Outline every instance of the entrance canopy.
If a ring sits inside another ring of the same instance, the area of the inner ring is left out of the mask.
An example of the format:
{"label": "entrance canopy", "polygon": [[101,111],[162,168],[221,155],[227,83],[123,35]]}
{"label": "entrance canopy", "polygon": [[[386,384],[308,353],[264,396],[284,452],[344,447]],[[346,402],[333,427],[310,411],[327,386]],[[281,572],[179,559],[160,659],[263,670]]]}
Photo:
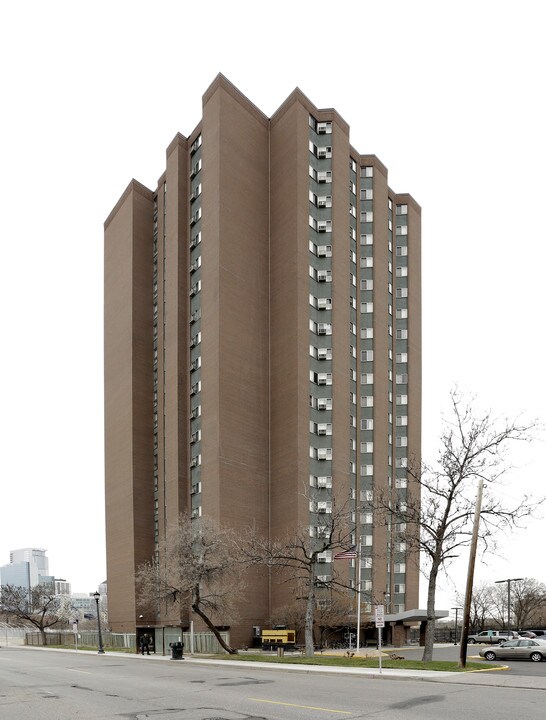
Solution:
{"label": "entrance canopy", "polygon": [[[412,609],[400,613],[390,614],[385,614],[384,618],[386,622],[402,622],[406,624],[421,622],[427,621],[428,614],[426,609]],[[449,617],[449,610],[435,610],[435,619],[437,620],[442,618]]]}

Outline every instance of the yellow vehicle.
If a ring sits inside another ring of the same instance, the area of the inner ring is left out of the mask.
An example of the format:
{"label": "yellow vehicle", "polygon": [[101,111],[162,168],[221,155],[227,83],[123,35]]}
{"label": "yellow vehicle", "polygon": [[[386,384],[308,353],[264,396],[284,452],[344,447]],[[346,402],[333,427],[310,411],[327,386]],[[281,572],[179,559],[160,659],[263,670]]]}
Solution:
{"label": "yellow vehicle", "polygon": [[262,649],[267,650],[275,649],[281,647],[287,649],[295,649],[296,635],[295,630],[285,629],[263,629],[261,635]]}

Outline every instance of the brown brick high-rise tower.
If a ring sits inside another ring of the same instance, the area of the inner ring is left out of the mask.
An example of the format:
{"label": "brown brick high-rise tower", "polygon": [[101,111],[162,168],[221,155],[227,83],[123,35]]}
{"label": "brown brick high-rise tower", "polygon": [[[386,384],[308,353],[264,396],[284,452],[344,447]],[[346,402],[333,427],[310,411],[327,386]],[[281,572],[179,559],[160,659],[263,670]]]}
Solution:
{"label": "brown brick high-rise tower", "polygon": [[[331,512],[334,496],[355,499],[355,542],[361,538],[363,606],[390,596],[390,612],[402,611],[418,604],[418,567],[398,533],[373,522],[372,493],[386,488],[401,507],[412,484],[406,476],[407,457],[421,455],[421,313],[420,208],[410,195],[395,194],[388,186],[386,167],[373,155],[361,155],[350,145],[349,126],[335,110],[318,110],[297,88],[269,119],[220,74],[203,96],[203,119],[188,138],[178,134],[167,149],[166,170],[153,191],[132,180],[105,222],[105,381],[106,509],[109,619],[113,630],[130,631],[143,624],[164,628],[162,638],[181,618],[139,618],[134,578],[137,567],[153,556],[168,526],[185,510],[193,517],[209,516],[238,529],[252,524],[273,537],[305,526],[313,534],[318,514]],[[253,625],[261,625],[287,599],[285,587],[256,582],[246,592],[232,636],[234,642],[249,642]],[[331,557],[324,557],[320,573],[329,576]],[[357,578],[354,563],[346,565],[349,579]]]}

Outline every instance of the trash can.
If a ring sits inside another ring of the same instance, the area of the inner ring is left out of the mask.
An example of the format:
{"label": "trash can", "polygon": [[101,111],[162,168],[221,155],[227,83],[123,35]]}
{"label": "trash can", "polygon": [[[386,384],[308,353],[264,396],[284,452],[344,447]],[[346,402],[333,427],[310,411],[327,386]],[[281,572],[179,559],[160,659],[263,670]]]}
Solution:
{"label": "trash can", "polygon": [[183,651],[184,643],[180,642],[169,643],[171,650],[171,659],[183,659]]}
{"label": "trash can", "polygon": [[277,647],[277,656],[279,657],[283,657],[284,655],[284,647]]}

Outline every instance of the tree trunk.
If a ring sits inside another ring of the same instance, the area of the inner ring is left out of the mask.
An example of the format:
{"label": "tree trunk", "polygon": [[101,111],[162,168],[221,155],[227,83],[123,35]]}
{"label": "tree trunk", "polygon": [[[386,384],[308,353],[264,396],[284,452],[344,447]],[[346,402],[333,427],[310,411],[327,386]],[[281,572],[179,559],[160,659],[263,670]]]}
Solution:
{"label": "tree trunk", "polygon": [[430,662],[432,659],[436,624],[435,609],[435,600],[437,576],[439,567],[433,562],[429,578],[427,598],[427,624],[425,632],[425,645],[422,660],[424,662]]}
{"label": "tree trunk", "polygon": [[218,630],[206,615],[199,607],[197,603],[193,603],[192,606],[192,610],[204,621],[207,626],[215,636],[221,646],[225,649],[227,653],[232,654],[237,654],[237,650],[230,647],[224,640]]}
{"label": "tree trunk", "polygon": [[45,630],[43,627],[39,627],[39,630],[41,635],[42,641],[42,645],[45,646],[47,645],[47,639],[46,635]]}
{"label": "tree trunk", "polygon": [[305,618],[305,653],[307,657],[312,657],[314,654],[314,645],[313,628],[315,597],[315,589],[314,564],[310,566],[309,580]]}

